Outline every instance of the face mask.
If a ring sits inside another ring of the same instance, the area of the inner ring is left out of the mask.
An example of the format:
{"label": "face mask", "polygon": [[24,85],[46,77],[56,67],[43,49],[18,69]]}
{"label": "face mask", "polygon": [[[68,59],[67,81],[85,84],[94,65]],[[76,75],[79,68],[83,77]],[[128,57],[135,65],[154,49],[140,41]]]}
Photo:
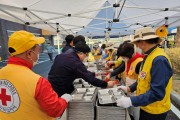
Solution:
{"label": "face mask", "polygon": [[123,58],[121,59],[125,62],[128,62],[130,60],[127,58]]}
{"label": "face mask", "polygon": [[37,63],[39,58],[39,54],[36,54],[33,50],[33,53],[37,55],[37,60],[35,61],[33,61],[32,57],[31,59],[33,63],[33,65],[34,67]]}
{"label": "face mask", "polygon": [[138,47],[136,47],[136,52],[140,53],[141,54],[142,53],[142,49],[141,49]]}

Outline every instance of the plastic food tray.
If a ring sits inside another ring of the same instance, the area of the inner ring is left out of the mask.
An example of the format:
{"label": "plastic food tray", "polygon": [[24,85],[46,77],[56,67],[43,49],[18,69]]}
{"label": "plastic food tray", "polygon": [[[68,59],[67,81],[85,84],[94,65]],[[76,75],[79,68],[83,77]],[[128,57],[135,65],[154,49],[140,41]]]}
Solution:
{"label": "plastic food tray", "polygon": [[118,90],[118,88],[109,88],[111,89],[106,89],[98,90],[98,95],[99,103],[102,104],[106,104],[115,103],[117,100],[118,99],[122,97],[123,96],[125,96],[124,92],[122,90]]}
{"label": "plastic food tray", "polygon": [[[68,104],[68,108],[67,112],[68,116],[67,115],[67,120],[95,120],[95,105],[97,97],[97,88],[85,88],[86,90],[83,89],[83,93],[85,90],[86,92],[82,94],[84,95],[79,95],[82,96],[81,99],[74,99],[70,102]],[[77,95],[78,97],[77,89],[75,89],[75,91],[71,94],[73,95]],[[86,94],[90,92],[91,94],[92,95],[88,94],[88,95]]]}

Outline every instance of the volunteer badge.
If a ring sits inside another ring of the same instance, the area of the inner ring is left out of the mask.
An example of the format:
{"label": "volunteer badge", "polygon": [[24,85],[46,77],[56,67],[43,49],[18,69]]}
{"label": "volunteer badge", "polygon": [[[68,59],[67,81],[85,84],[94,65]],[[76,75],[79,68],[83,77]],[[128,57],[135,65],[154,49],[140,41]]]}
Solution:
{"label": "volunteer badge", "polygon": [[19,108],[20,102],[19,96],[16,89],[12,83],[6,80],[0,80],[0,111],[4,112],[5,113],[12,113],[14,112]]}
{"label": "volunteer badge", "polygon": [[142,71],[140,73],[140,78],[143,79],[146,77],[146,72]]}

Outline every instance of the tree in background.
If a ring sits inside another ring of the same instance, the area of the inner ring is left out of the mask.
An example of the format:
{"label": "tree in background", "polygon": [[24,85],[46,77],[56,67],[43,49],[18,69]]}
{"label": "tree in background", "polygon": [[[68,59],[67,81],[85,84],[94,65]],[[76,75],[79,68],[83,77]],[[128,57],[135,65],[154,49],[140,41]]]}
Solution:
{"label": "tree in background", "polygon": [[180,47],[180,26],[177,27],[177,32],[175,41],[175,45],[176,47]]}

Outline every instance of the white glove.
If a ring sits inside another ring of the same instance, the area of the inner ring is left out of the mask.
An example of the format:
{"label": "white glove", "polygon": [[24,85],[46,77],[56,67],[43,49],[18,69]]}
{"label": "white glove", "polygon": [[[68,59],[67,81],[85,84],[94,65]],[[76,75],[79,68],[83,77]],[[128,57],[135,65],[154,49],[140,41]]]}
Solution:
{"label": "white glove", "polygon": [[69,94],[64,94],[60,97],[64,99],[65,99],[67,103],[70,101],[72,101],[72,96]]}
{"label": "white glove", "polygon": [[125,108],[127,108],[133,105],[132,104],[130,97],[126,97],[122,96],[122,98],[121,98],[116,101],[118,107],[119,106]]}
{"label": "white glove", "polygon": [[109,72],[113,72],[113,69],[109,69]]}
{"label": "white glove", "polygon": [[127,92],[127,86],[118,86],[117,88],[123,90],[126,94]]}

